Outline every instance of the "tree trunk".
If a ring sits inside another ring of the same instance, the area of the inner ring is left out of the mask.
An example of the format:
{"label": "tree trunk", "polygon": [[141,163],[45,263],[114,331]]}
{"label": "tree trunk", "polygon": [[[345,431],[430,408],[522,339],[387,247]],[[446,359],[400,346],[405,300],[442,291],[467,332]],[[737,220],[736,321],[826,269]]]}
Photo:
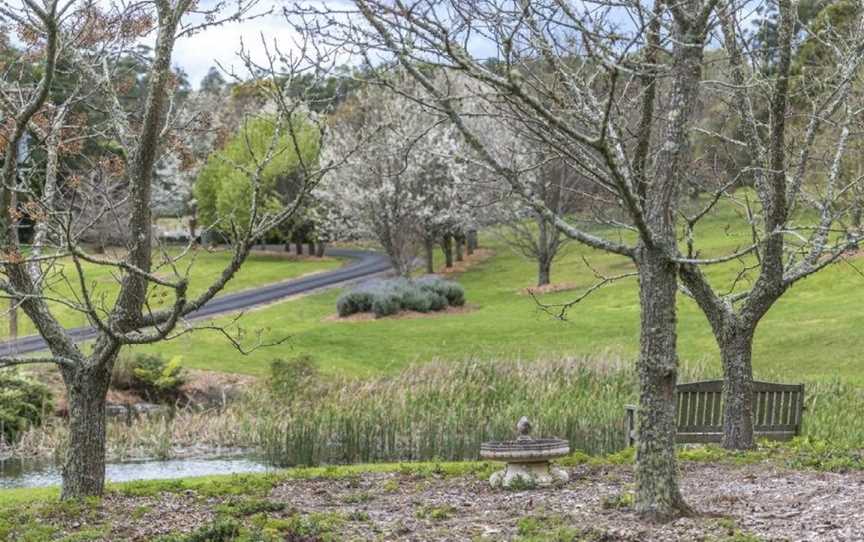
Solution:
{"label": "tree trunk", "polygon": [[295,247],[296,253],[299,257],[303,255],[303,246],[302,242],[295,242]]}
{"label": "tree trunk", "polygon": [[441,241],[441,247],[445,257],[445,267],[449,269],[453,267],[453,236],[448,234],[444,235]]}
{"label": "tree trunk", "polygon": [[550,247],[549,238],[550,234],[555,236],[555,232],[549,232],[549,228],[555,228],[550,223],[541,216],[537,215],[538,235],[536,245],[536,251],[538,266],[538,279],[537,286],[543,286],[549,284],[550,280],[552,257]]}
{"label": "tree trunk", "polygon": [[461,235],[454,236],[455,242],[455,251],[456,261],[460,262],[464,261],[464,250],[465,240],[464,236],[460,234]]}
{"label": "tree trunk", "polygon": [[308,242],[307,243],[307,251],[308,255],[313,256],[316,254],[316,250],[314,242],[310,241]]}
{"label": "tree trunk", "polygon": [[197,217],[193,215],[189,218],[188,223],[189,232],[190,238],[190,243],[194,245],[198,245],[197,226]]}
{"label": "tree trunk", "polygon": [[66,382],[69,413],[69,442],[62,474],[62,499],[77,499],[102,495],[105,478],[106,431],[106,400],[111,372],[110,367],[95,368],[83,367],[64,371],[64,378]]}
{"label": "tree trunk", "polygon": [[[14,340],[18,338],[18,300],[10,298],[9,301],[9,339]],[[14,348],[14,346],[10,346],[10,349]]]}
{"label": "tree trunk", "polygon": [[538,260],[538,275],[537,286],[544,286],[550,284],[551,280],[551,260],[540,258]]}
{"label": "tree trunk", "polygon": [[326,243],[324,242],[319,242],[316,246],[316,253],[315,253],[318,258],[323,258],[325,254],[326,248]]}
{"label": "tree trunk", "polygon": [[284,252],[286,252],[290,253],[291,249],[291,246],[290,242],[286,242],[284,243],[283,244],[283,248]]}
{"label": "tree trunk", "polygon": [[678,485],[675,449],[676,413],[675,389],[677,377],[676,293],[677,286],[676,267],[664,257],[662,250],[642,247],[638,256],[641,314],[640,354],[638,364],[640,390],[636,476],[636,509],[640,514],[658,519],[666,519],[689,513],[690,509],[682,499]]}
{"label": "tree trunk", "polygon": [[861,197],[857,197],[854,199],[853,206],[851,216],[851,224],[853,228],[857,230],[861,227],[862,223],[862,215],[864,215],[864,202]]}
{"label": "tree trunk", "polygon": [[722,444],[723,448],[738,450],[752,449],[754,446],[752,392],[753,377],[752,372],[752,347],[753,335],[752,330],[747,330],[736,327],[719,340],[724,372],[724,434]]}
{"label": "tree trunk", "polygon": [[[10,297],[9,302],[9,335],[10,339],[14,340],[18,338],[18,300]],[[17,193],[13,189],[10,196],[11,203],[9,209],[17,209]],[[14,237],[14,242],[17,247],[19,240],[18,236],[17,219],[12,225],[12,229]]]}
{"label": "tree trunk", "polygon": [[425,265],[427,274],[433,274],[435,270],[434,269],[434,239],[430,237],[425,239],[424,247],[425,249]]}
{"label": "tree trunk", "polygon": [[478,248],[478,232],[475,230],[470,230],[467,234],[467,255],[473,255],[474,251]]}

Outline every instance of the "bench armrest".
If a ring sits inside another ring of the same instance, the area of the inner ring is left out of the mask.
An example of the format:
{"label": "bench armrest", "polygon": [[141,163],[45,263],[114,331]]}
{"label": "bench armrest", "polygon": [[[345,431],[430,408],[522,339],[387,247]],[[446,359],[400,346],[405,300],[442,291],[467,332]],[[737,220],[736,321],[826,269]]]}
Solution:
{"label": "bench armrest", "polygon": [[624,405],[625,410],[629,412],[634,412],[638,409],[637,405]]}

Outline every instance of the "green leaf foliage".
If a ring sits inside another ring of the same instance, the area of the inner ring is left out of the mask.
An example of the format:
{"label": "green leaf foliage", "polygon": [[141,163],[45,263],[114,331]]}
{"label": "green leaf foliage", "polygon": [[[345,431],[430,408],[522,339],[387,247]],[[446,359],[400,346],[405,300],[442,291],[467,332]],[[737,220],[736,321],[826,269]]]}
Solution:
{"label": "green leaf foliage", "polygon": [[0,438],[7,442],[13,442],[29,427],[33,425],[40,425],[44,417],[52,411],[51,393],[46,386],[21,375],[15,371],[5,370],[0,370]]}
{"label": "green leaf foliage", "polygon": [[243,126],[227,143],[221,151],[210,156],[196,179],[195,190],[199,216],[203,224],[216,226],[217,230],[227,233],[231,230],[231,221],[243,229],[249,225],[255,173],[260,168],[259,216],[262,212],[277,212],[283,208],[283,202],[293,200],[300,187],[301,164],[313,164],[317,158],[319,142],[319,133],[307,119],[298,114],[287,121],[280,121],[276,116],[263,116],[250,119]]}

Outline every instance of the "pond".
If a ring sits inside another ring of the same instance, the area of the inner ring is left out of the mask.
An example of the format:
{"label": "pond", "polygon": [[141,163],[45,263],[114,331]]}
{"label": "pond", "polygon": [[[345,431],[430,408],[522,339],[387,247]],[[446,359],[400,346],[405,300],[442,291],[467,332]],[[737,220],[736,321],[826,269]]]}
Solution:
{"label": "pond", "polygon": [[[106,468],[106,477],[109,482],[120,482],[138,480],[165,479],[224,474],[266,472],[274,469],[262,461],[250,456],[223,457],[141,461],[135,462],[109,463]],[[0,490],[12,488],[58,486],[62,480],[57,466],[49,463],[30,462],[19,460],[0,461]]]}

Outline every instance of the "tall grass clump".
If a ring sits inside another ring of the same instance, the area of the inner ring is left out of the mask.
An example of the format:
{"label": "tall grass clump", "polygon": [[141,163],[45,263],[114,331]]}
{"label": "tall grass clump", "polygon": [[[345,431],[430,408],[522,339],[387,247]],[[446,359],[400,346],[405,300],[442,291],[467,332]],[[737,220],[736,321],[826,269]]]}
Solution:
{"label": "tall grass clump", "polygon": [[531,417],[537,435],[553,435],[568,439],[573,447],[591,453],[608,453],[620,449],[624,444],[623,405],[635,399],[636,379],[632,364],[621,360],[567,359],[562,361],[517,362],[470,361],[450,363],[437,362],[407,369],[396,375],[367,380],[332,378],[307,380],[303,390],[288,397],[269,398],[259,411],[258,440],[268,461],[278,466],[387,461],[435,460],[460,460],[477,458],[481,441],[514,438],[516,420],[523,416]]}
{"label": "tall grass clump", "polygon": [[[173,457],[241,450],[260,451],[267,461],[278,466],[476,459],[481,441],[514,438],[516,421],[523,415],[532,419],[536,436],[566,437],[573,449],[592,454],[614,453],[625,446],[623,405],[636,402],[638,385],[634,363],[610,356],[602,358],[566,358],[561,360],[436,362],[410,367],[397,374],[364,379],[319,374],[312,359],[273,360],[270,379],[248,388],[245,394],[219,408],[205,409],[189,406],[131,420],[109,419],[107,452],[111,460]],[[837,380],[806,382],[806,409],[799,447],[819,461],[825,461],[824,448],[846,462],[849,456],[860,459],[864,444],[864,389]],[[40,426],[29,424],[11,445],[0,446],[0,452],[16,457],[62,457],[67,437],[66,421],[52,417]],[[678,379],[683,382],[719,378],[719,368],[685,364]],[[761,380],[789,382],[795,379],[776,375],[758,375]]]}
{"label": "tall grass clump", "polygon": [[442,310],[449,306],[462,306],[465,302],[465,292],[460,284],[434,276],[429,276],[414,280],[400,277],[386,280],[378,279],[362,283],[341,295],[337,301],[337,309],[339,316],[344,317],[357,313],[372,312],[378,317],[390,316],[404,310],[410,310],[424,313]]}
{"label": "tall grass clump", "polygon": [[[278,466],[387,461],[469,460],[477,458],[481,441],[513,439],[515,422],[523,415],[533,420],[536,435],[566,438],[573,449],[592,454],[610,454],[625,447],[623,405],[637,402],[638,383],[634,363],[614,358],[570,358],[531,362],[486,361],[438,362],[408,368],[396,375],[367,380],[313,377],[303,366],[303,386],[295,388],[293,395],[271,398],[258,411],[256,440],[268,461]],[[804,415],[803,436],[841,449],[864,449],[864,418],[857,414],[864,411],[864,390],[838,381],[806,384],[807,409]],[[717,368],[697,364],[682,367],[679,381],[686,382],[719,378]],[[790,379],[766,374],[763,379],[782,382]]]}
{"label": "tall grass clump", "polygon": [[861,414],[864,410],[864,389],[845,383],[838,379],[805,384],[805,409],[802,420],[802,434],[809,438],[826,442],[835,447],[860,450],[864,449],[864,418]]}

